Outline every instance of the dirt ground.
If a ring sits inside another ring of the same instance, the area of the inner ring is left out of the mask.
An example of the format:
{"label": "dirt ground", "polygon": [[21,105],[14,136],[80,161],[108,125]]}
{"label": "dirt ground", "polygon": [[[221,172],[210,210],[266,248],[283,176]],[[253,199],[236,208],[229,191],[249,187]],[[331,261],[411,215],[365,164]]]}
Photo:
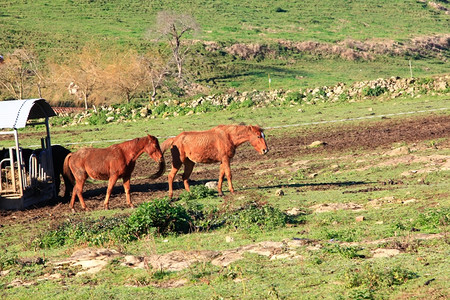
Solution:
{"label": "dirt ground", "polygon": [[[232,162],[233,182],[244,181],[255,174],[255,170],[249,168],[247,162],[251,162],[261,170],[268,169],[273,166],[275,160],[283,159],[293,163],[302,159],[302,155],[316,153],[335,155],[341,153],[348,153],[352,151],[369,150],[385,151],[391,148],[394,143],[401,143],[412,144],[430,140],[436,140],[450,137],[450,115],[428,115],[397,119],[382,119],[378,121],[359,125],[343,124],[333,124],[325,127],[321,126],[301,127],[293,128],[287,133],[280,135],[271,130],[266,130],[267,140],[271,152],[263,157],[253,150],[250,145],[246,144],[238,148],[236,155]],[[147,177],[157,170],[156,163],[143,155],[138,161],[131,182],[131,194],[132,202],[136,205],[154,198],[166,196],[168,187],[166,174],[156,180],[151,180]],[[55,220],[71,213],[68,203],[64,199],[60,198],[53,203],[47,203],[38,207],[32,207],[23,211],[0,211],[0,226],[13,223],[27,223],[37,219],[44,220]],[[88,182],[85,187],[84,194],[86,203],[89,209],[94,210],[103,209],[103,202],[106,191],[106,182]],[[202,183],[218,179],[219,165],[200,165],[195,167],[191,177],[192,183]],[[110,209],[127,208],[121,181],[117,182],[110,200]],[[326,144],[322,147],[310,148],[306,147],[314,141],[322,141]],[[169,152],[165,153],[168,168],[170,168],[170,161]],[[181,193],[182,184],[179,184],[174,196]],[[74,207],[81,209],[78,200]],[[449,147],[448,140],[441,147]],[[251,182],[246,183],[251,186]]]}

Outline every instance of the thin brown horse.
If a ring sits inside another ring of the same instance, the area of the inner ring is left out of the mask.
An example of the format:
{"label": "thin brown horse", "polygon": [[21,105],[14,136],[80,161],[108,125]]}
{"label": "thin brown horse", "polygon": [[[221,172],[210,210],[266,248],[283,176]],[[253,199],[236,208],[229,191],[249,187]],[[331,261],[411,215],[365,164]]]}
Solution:
{"label": "thin brown horse", "polygon": [[129,206],[133,207],[130,196],[130,178],[135,166],[136,161],[141,154],[145,152],[154,160],[159,163],[159,170],[150,178],[155,178],[159,177],[164,173],[165,167],[165,161],[157,139],[153,136],[148,136],[131,140],[105,148],[84,148],[68,155],[64,162],[64,171],[75,184],[73,190],[70,203],[70,208],[74,210],[75,197],[78,196],[83,209],[87,209],[82,194],[84,185],[88,177],[99,180],[108,180],[108,186],[104,205],[105,209],[109,209],[109,201],[112,189],[119,178],[123,178],[123,184],[126,195],[126,199]]}
{"label": "thin brown horse", "polygon": [[269,151],[267,145],[263,131],[260,127],[248,125],[220,125],[206,131],[181,132],[178,136],[168,139],[162,143],[161,147],[163,154],[170,146],[172,155],[172,169],[168,175],[169,191],[169,197],[172,198],[173,194],[173,181],[176,174],[184,163],[184,173],[182,177],[185,189],[190,192],[188,180],[196,163],[207,163],[220,162],[220,172],[218,184],[218,193],[222,197],[222,185],[224,176],[226,175],[230,192],[234,194],[230,165],[230,161],[234,156],[237,147],[247,141],[254,147],[258,153],[265,154]]}

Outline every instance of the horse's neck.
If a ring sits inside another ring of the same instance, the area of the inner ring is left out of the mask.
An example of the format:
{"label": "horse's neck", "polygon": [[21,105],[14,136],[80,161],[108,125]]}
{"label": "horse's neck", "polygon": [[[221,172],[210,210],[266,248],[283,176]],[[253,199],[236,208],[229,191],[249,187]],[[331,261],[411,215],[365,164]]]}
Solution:
{"label": "horse's neck", "polygon": [[135,144],[133,140],[128,142],[121,145],[122,151],[125,155],[126,156],[127,164],[136,161],[139,157],[144,151],[144,146],[139,145],[141,144],[139,143],[143,141],[139,141]]}
{"label": "horse's neck", "polygon": [[237,126],[228,132],[230,137],[233,144],[237,147],[246,142],[249,141],[250,137],[247,129],[245,126]]}

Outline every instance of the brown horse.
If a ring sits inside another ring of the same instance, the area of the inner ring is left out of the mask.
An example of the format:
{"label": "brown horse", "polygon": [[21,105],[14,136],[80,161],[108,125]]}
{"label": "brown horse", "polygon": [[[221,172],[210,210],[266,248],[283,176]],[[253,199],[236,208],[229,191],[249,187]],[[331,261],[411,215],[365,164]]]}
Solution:
{"label": "brown horse", "polygon": [[83,209],[87,209],[81,192],[88,177],[99,180],[108,180],[108,186],[104,205],[105,209],[109,209],[109,200],[112,189],[119,178],[123,178],[123,184],[126,195],[126,199],[129,206],[133,207],[130,196],[130,178],[135,166],[136,161],[141,154],[145,152],[153,159],[159,163],[159,170],[150,178],[156,178],[161,176],[165,169],[165,162],[157,138],[149,135],[148,136],[131,140],[105,148],[84,148],[68,155],[64,162],[64,171],[75,184],[73,190],[70,203],[70,208],[74,210],[75,197],[78,196]]}
{"label": "brown horse", "polygon": [[234,156],[237,147],[247,141],[254,147],[258,153],[265,154],[269,151],[265,139],[263,131],[260,127],[248,125],[220,125],[206,131],[181,132],[178,136],[168,139],[162,143],[161,147],[163,154],[170,146],[172,155],[172,169],[168,175],[169,191],[169,197],[172,198],[173,194],[173,181],[176,174],[184,163],[184,173],[182,177],[185,189],[190,192],[188,180],[196,163],[207,163],[220,162],[220,172],[218,184],[218,193],[222,197],[222,185],[224,176],[227,177],[230,192],[234,194],[230,165],[230,161]]}

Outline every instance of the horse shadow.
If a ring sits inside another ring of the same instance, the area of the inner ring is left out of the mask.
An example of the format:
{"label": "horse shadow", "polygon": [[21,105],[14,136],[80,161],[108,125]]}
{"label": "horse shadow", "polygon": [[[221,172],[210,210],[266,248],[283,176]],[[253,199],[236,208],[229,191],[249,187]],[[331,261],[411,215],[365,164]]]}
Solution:
{"label": "horse shadow", "polygon": [[[345,181],[341,182],[332,182],[310,183],[300,183],[286,184],[282,184],[267,186],[260,186],[256,188],[263,189],[286,188],[292,188],[313,187],[348,187],[360,185],[364,185],[376,183],[377,182],[359,181]],[[250,190],[255,188],[250,187],[246,188],[242,189],[242,190],[246,189]]]}
{"label": "horse shadow", "polygon": [[[371,184],[376,182],[362,181],[342,181],[338,182],[305,183],[280,184],[263,186],[255,186],[243,187],[236,189],[237,192],[241,191],[262,190],[285,188],[303,188],[308,187],[320,189],[330,189],[336,187],[348,187]],[[131,192],[141,193],[168,192],[168,182],[157,182],[155,183],[145,183],[131,184]],[[98,201],[103,201],[103,198],[106,193],[107,187],[105,186],[95,188],[87,189],[82,193],[87,199],[94,200],[98,198],[102,198]],[[209,181],[217,181],[216,177],[211,179],[189,180],[190,186],[197,186],[204,185]],[[123,187],[120,183],[119,185],[115,185],[110,196],[121,196],[125,194]],[[174,184],[174,190],[180,190],[184,191],[184,187],[183,182],[177,180]],[[58,197],[57,202],[68,203],[69,201],[63,197]]]}

